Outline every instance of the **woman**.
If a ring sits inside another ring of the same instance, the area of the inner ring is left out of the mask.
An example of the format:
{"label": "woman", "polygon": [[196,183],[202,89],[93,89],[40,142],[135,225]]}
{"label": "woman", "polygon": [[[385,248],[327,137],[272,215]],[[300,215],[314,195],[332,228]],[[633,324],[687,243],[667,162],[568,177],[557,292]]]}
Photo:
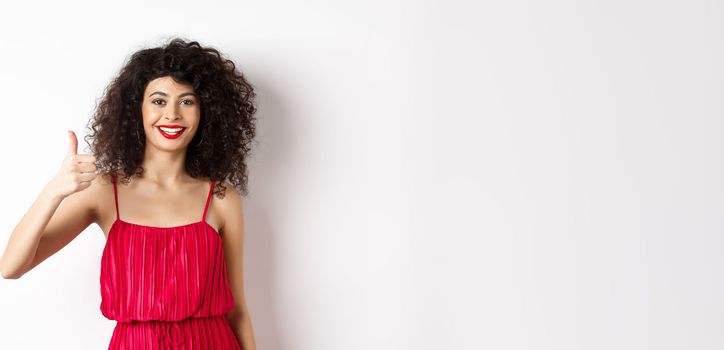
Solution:
{"label": "woman", "polygon": [[255,349],[251,320],[245,299],[243,279],[243,210],[241,194],[247,195],[247,161],[255,134],[254,90],[230,60],[226,59],[215,49],[177,38],[160,47],[141,50],[133,54],[106,90],[89,123],[92,155],[77,154],[77,137],[69,130],[70,144],[67,155],[57,175],[49,181],[31,207],[16,226],[0,259],[0,271],[4,278],[19,278],[65,246],[92,223],[96,223],[106,235],[100,270],[101,310],[104,317],[117,321],[108,349],[155,349],[176,346],[188,349]]}

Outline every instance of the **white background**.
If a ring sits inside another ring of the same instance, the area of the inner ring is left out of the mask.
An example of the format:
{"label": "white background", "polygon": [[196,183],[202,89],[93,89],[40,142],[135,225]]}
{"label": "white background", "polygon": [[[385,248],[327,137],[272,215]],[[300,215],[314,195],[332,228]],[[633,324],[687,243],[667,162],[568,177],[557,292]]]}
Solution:
{"label": "white background", "polygon": [[[117,6],[60,2],[4,5],[0,13],[0,93],[2,168],[0,187],[0,249],[43,186],[56,172],[67,149],[67,128],[77,131],[81,154],[89,151],[82,139],[97,99],[131,52],[161,43],[167,37],[179,35],[216,47],[233,59],[258,90],[259,146],[251,160],[250,195],[245,198],[247,294],[259,350],[464,349],[724,349],[724,199],[723,6],[721,1],[410,1],[329,1],[181,2],[117,2]],[[94,224],[69,245],[18,280],[0,280],[0,349],[106,349],[115,323],[100,314],[99,263],[105,237]]]}

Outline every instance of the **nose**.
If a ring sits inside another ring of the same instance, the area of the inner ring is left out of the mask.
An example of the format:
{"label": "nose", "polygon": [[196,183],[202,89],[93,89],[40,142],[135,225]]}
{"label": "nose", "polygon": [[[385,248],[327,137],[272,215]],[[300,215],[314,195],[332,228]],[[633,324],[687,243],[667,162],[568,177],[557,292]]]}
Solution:
{"label": "nose", "polygon": [[178,112],[178,106],[175,104],[169,104],[169,105],[165,110],[164,119],[169,120],[175,120],[180,118],[180,116]]}

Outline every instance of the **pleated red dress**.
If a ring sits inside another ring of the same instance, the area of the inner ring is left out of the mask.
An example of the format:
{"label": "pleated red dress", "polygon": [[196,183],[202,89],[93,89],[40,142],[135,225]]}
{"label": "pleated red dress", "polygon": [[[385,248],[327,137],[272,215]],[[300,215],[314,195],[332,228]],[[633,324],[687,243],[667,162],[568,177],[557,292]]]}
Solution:
{"label": "pleated red dress", "polygon": [[108,320],[117,320],[108,349],[242,349],[224,315],[234,308],[234,299],[229,286],[222,239],[218,232],[206,222],[206,215],[212,196],[215,183],[211,182],[201,221],[173,227],[156,227],[130,223],[120,219],[115,178],[113,184],[117,217],[110,229],[101,260],[100,287],[102,299],[100,307],[102,313]]}

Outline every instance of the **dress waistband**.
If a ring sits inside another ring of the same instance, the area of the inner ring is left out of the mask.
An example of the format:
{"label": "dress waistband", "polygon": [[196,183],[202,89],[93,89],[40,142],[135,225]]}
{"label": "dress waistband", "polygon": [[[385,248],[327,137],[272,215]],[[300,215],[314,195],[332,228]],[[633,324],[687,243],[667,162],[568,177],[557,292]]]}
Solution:
{"label": "dress waistband", "polygon": [[[179,326],[179,321],[163,321],[156,320],[150,321],[152,324],[152,332],[159,342],[164,342],[171,346],[180,346],[183,342],[183,335]],[[176,329],[175,336],[172,328],[172,327]]]}
{"label": "dress waistband", "polygon": [[213,316],[197,317],[190,317],[179,320],[172,321],[168,320],[150,320],[144,321],[136,320],[129,322],[116,322],[128,325],[128,324],[145,325],[149,327],[152,333],[159,343],[167,345],[171,347],[176,347],[181,346],[184,342],[184,334],[181,326],[181,322],[186,323],[214,319],[224,319],[224,315],[211,315]]}
{"label": "dress waistband", "polygon": [[150,344],[153,348],[166,349],[199,348],[230,349],[241,350],[235,335],[224,314],[193,317],[192,316],[174,320],[163,318],[158,318],[143,320],[117,321],[109,346],[110,350],[133,349],[147,348]]}

